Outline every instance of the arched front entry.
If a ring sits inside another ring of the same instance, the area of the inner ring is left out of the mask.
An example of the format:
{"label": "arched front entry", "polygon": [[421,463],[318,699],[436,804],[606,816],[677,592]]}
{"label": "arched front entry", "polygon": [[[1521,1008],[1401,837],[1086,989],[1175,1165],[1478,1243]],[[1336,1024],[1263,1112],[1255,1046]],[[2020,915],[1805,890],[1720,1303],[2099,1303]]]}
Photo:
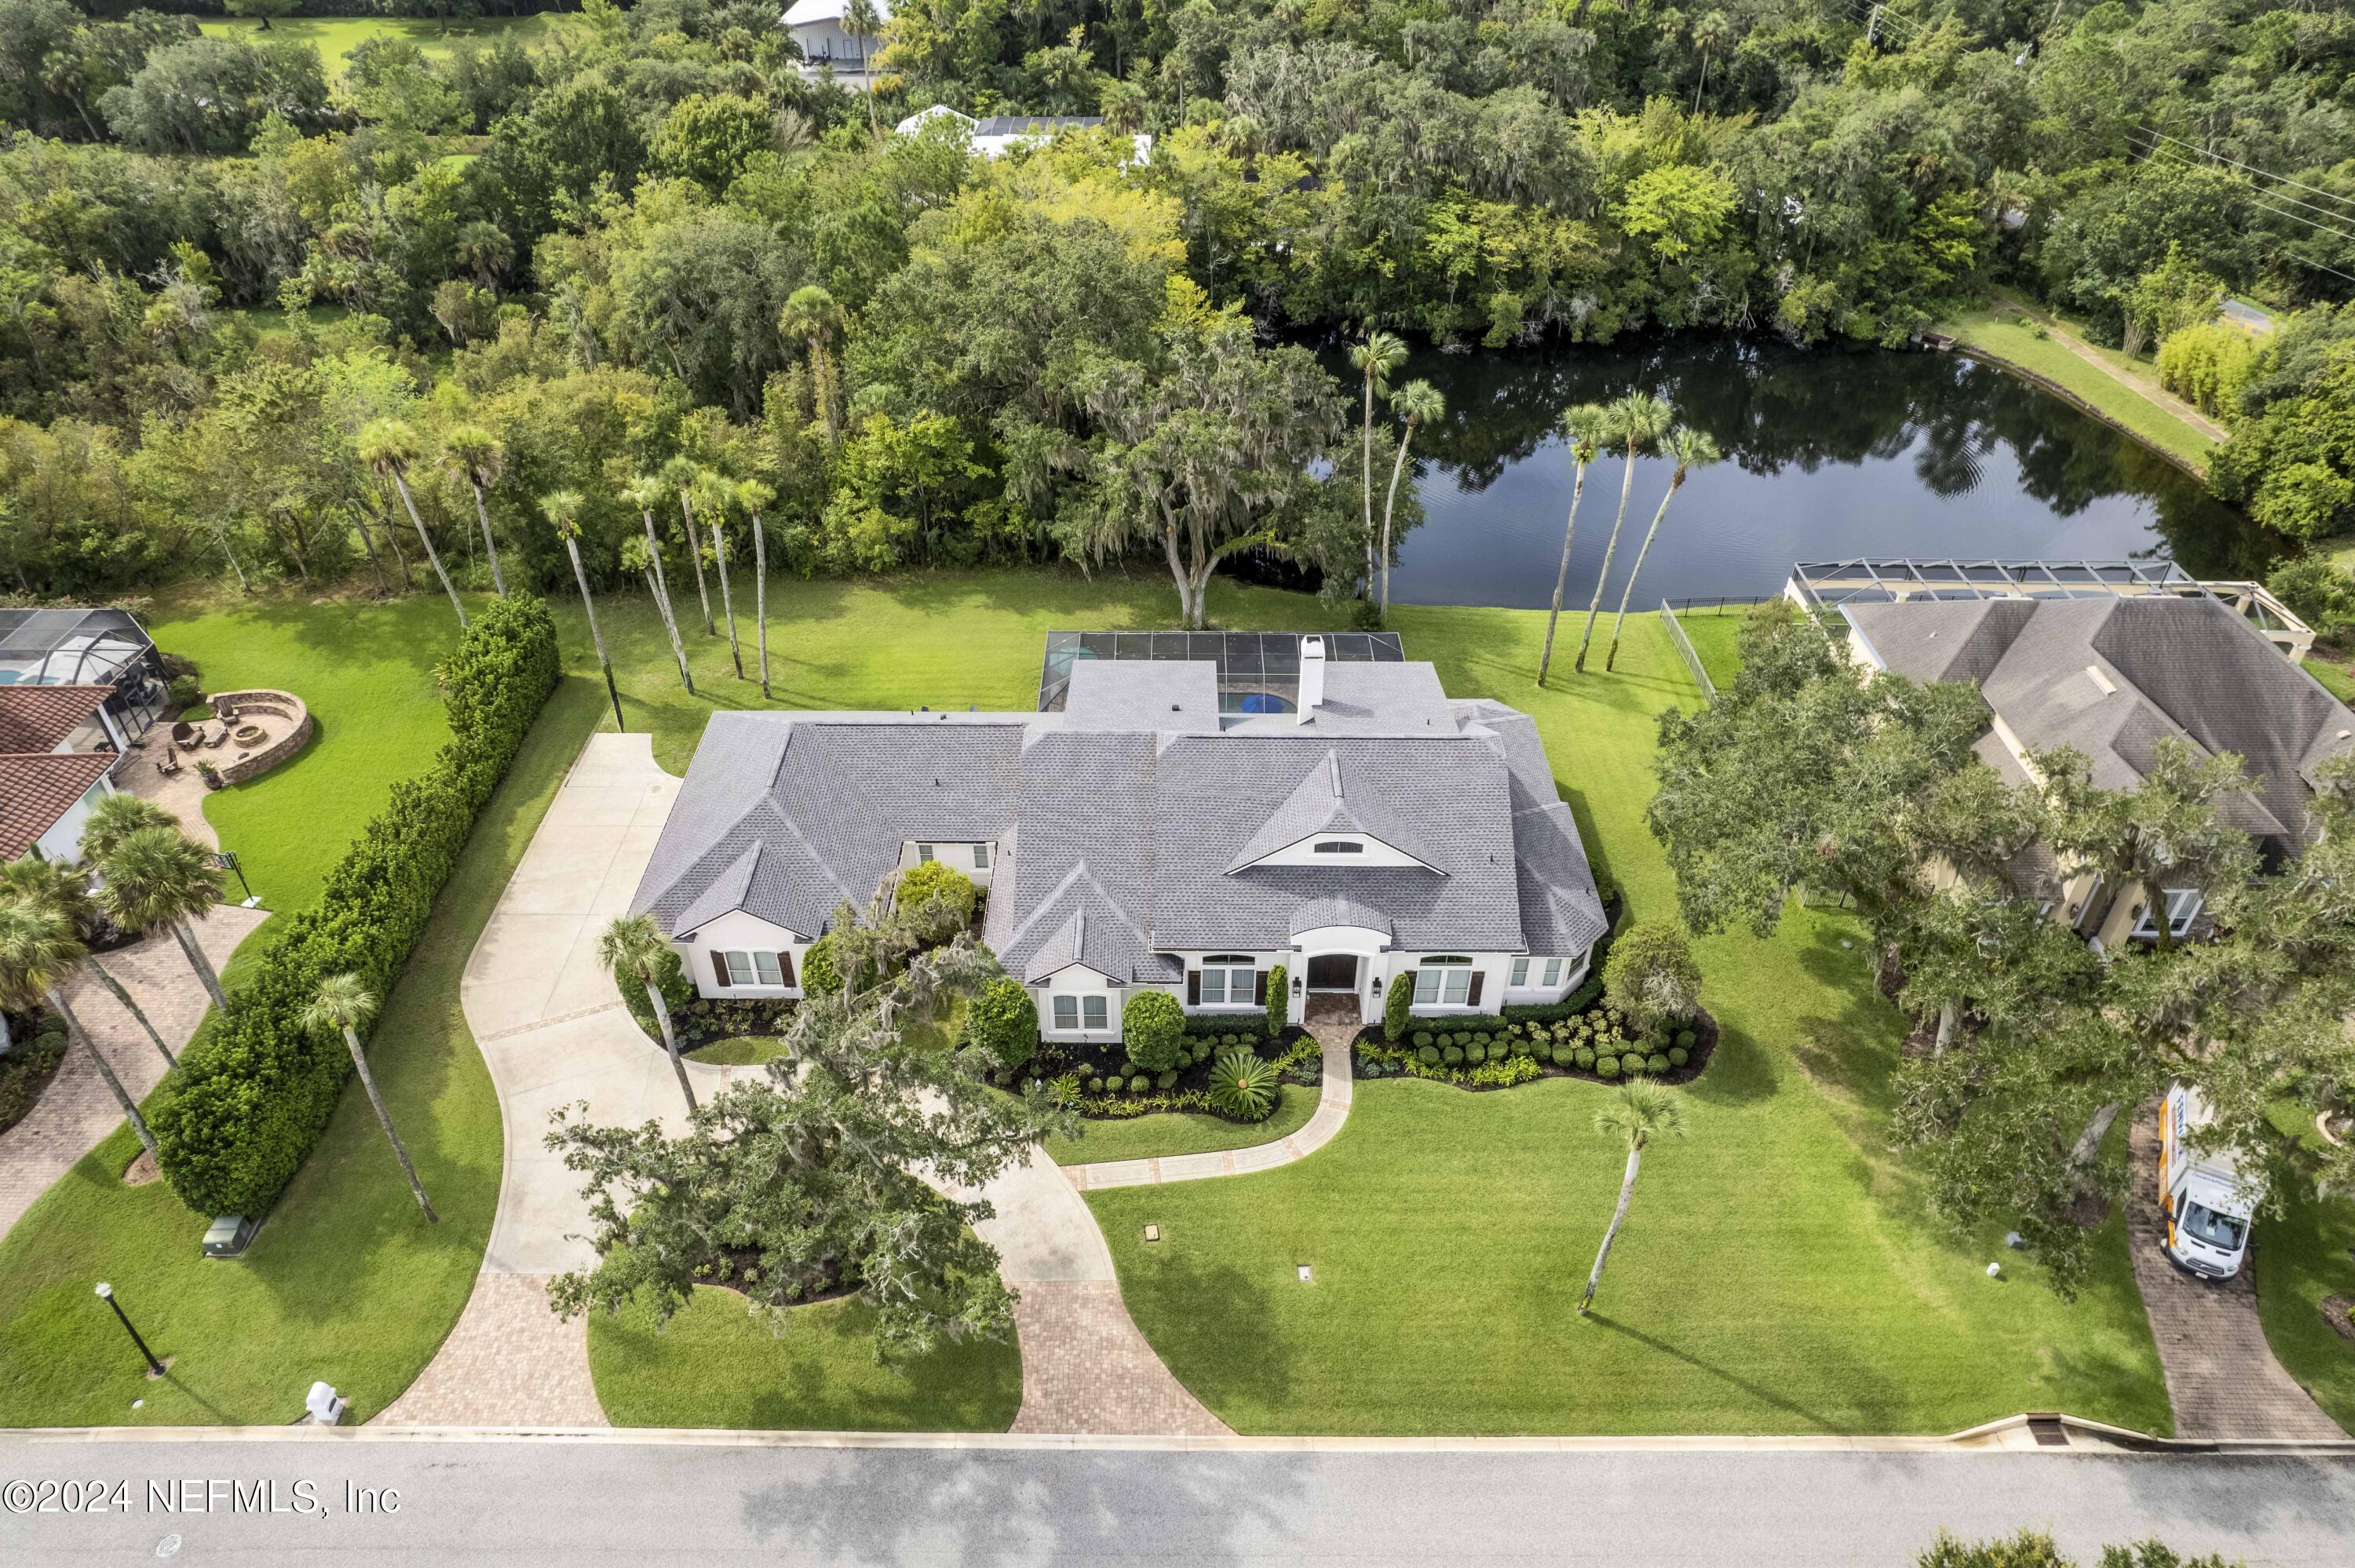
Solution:
{"label": "arched front entry", "polygon": [[1300,931],[1293,939],[1291,1018],[1295,1022],[1305,1022],[1312,1003],[1321,1016],[1332,1016],[1337,1009],[1355,1022],[1379,1016],[1380,1006],[1374,988],[1386,969],[1382,958],[1390,941],[1388,932],[1359,926],[1327,926]]}

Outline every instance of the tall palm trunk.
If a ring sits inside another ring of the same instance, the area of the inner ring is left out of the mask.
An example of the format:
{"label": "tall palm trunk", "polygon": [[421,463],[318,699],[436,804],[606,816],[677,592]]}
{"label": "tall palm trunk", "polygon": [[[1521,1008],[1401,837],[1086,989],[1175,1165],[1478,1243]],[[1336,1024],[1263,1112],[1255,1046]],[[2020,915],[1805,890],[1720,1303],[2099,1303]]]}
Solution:
{"label": "tall palm trunk", "polygon": [[1636,459],[1635,445],[1631,442],[1626,451],[1622,492],[1613,530],[1606,544],[1606,552],[1600,570],[1578,652],[1574,662],[1574,670],[1582,673],[1584,658],[1591,642],[1602,599],[1605,590],[1608,572],[1623,526],[1631,490]]}
{"label": "tall palm trunk", "polygon": [[691,503],[686,492],[681,490],[680,498],[691,560],[695,567],[698,588],[708,635],[718,635],[712,617],[701,556],[700,545]]}
{"label": "tall palm trunk", "polygon": [[467,629],[467,619],[461,600],[421,521],[401,472],[396,468],[391,473],[394,483],[435,573],[452,601],[463,633]]}
{"label": "tall palm trunk", "polygon": [[1585,1318],[1599,1287],[1611,1249],[1628,1212],[1642,1158],[1642,1143],[1634,1143],[1630,1147],[1624,1173],[1622,1187],[1614,1212],[1577,1308],[1577,1317]]}
{"label": "tall palm trunk", "polygon": [[1381,617],[1386,625],[1390,600],[1392,529],[1396,498],[1415,427],[1411,421],[1404,427],[1388,491],[1382,530],[1380,562],[1380,606]]}
{"label": "tall palm trunk", "polygon": [[138,1023],[165,1059],[168,1067],[176,1067],[176,1058],[147,1016],[130,993],[92,955],[84,959],[90,971]]}
{"label": "tall palm trunk", "polygon": [[721,588],[723,615],[728,624],[728,635],[735,674],[740,681],[744,679],[737,627],[733,618],[729,569],[725,546],[724,521],[715,521],[712,528],[717,570]]}
{"label": "tall palm trunk", "polygon": [[1568,568],[1572,558],[1575,520],[1589,464],[1581,461],[1575,464],[1573,493],[1565,525],[1564,540],[1551,600],[1537,684],[1543,688],[1550,666]]}
{"label": "tall palm trunk", "polygon": [[494,577],[496,590],[499,598],[506,597],[500,560],[487,513],[484,488],[479,483],[472,486],[477,505],[478,518],[488,560]]}
{"label": "tall palm trunk", "polygon": [[1639,552],[1625,588],[1614,622],[1605,661],[1606,673],[1613,669],[1624,623],[1635,586],[1672,499],[1683,482],[1681,476],[1671,480],[1639,548]]}
{"label": "tall palm trunk", "polygon": [[756,509],[751,515],[756,566],[756,633],[761,684],[764,701],[772,698],[766,629],[765,599],[766,567],[764,531],[759,513]]}
{"label": "tall palm trunk", "polygon": [[584,609],[601,669],[615,703],[618,729],[620,726],[618,696],[615,691],[612,665],[594,611],[593,600],[575,537],[568,535],[565,540],[570,559],[584,605]]}
{"label": "tall palm trunk", "polygon": [[59,988],[51,986],[44,992],[49,1007],[66,1022],[69,1034],[80,1041],[91,1056],[148,1154],[161,1164],[158,1143],[137,1107],[109,1062],[76,1016]]}
{"label": "tall palm trunk", "polygon": [[1365,541],[1365,571],[1366,589],[1370,592],[1373,588],[1375,573],[1374,545],[1370,500],[1371,418],[1374,376],[1369,369],[1364,378],[1362,426],[1361,490],[1363,496],[1363,523]]}
{"label": "tall palm trunk", "polygon": [[347,1026],[343,1032],[358,1076],[427,1222],[431,1224],[438,1223],[438,1217],[431,1203],[404,1144],[397,1131],[373,1076],[356,1031]]}
{"label": "tall palm trunk", "polygon": [[640,976],[643,989],[654,1012],[690,1115],[698,1111],[698,1106],[677,1042],[675,1028],[666,1001],[659,985],[652,975],[642,972]]}
{"label": "tall palm trunk", "polygon": [[692,676],[666,585],[666,577],[661,563],[661,546],[655,529],[651,507],[641,510],[649,547],[649,582],[655,595],[659,611],[679,667],[683,683],[689,695],[694,694]]}
{"label": "tall palm trunk", "polygon": [[215,1006],[227,1012],[229,1001],[217,973],[202,951],[192,927],[185,920],[175,918],[166,922]]}

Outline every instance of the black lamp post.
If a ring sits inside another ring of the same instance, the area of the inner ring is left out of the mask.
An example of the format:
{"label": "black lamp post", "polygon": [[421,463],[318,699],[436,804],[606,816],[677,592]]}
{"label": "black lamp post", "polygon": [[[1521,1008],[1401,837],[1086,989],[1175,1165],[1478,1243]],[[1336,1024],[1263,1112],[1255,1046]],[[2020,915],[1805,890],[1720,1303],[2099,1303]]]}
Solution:
{"label": "black lamp post", "polygon": [[145,1361],[149,1378],[161,1378],[166,1375],[166,1369],[155,1355],[115,1298],[111,1284],[100,1281],[95,1287],[95,1294],[111,1307]]}

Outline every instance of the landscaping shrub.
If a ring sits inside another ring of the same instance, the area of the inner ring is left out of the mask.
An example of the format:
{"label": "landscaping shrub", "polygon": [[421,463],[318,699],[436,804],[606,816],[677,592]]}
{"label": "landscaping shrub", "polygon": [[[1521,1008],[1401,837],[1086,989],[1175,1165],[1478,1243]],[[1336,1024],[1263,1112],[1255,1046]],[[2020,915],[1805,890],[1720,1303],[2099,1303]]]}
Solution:
{"label": "landscaping shrub", "polygon": [[1603,1078],[1609,1079],[1618,1077],[1621,1069],[1618,1059],[1611,1056],[1604,1056],[1597,1059],[1594,1064],[1594,1069]]}
{"label": "landscaping shrub", "polygon": [[1224,1115],[1246,1121],[1262,1120],[1271,1114],[1278,1099],[1278,1076],[1275,1068],[1251,1052],[1238,1049],[1222,1053],[1210,1070],[1209,1090],[1211,1105]]}
{"label": "landscaping shrub", "polygon": [[805,995],[832,994],[842,991],[842,981],[833,959],[831,938],[830,935],[821,937],[805,949],[802,968],[802,984]]}
{"label": "landscaping shrub", "polygon": [[54,1014],[43,1013],[37,1024],[16,1033],[14,1049],[0,1058],[0,1130],[13,1126],[37,1102],[39,1091],[47,1086],[67,1049],[68,1035],[62,1020]]}
{"label": "landscaping shrub", "polygon": [[1656,1052],[1646,1058],[1646,1071],[1655,1075],[1662,1075],[1669,1070],[1671,1064],[1669,1057],[1664,1054]]}
{"label": "landscaping shrub", "polygon": [[1580,1046],[1574,1053],[1575,1066],[1582,1070],[1593,1070],[1597,1064],[1597,1054],[1591,1046]]}
{"label": "landscaping shrub", "polygon": [[164,1174],[181,1201],[198,1214],[263,1214],[296,1171],[325,1127],[352,1067],[342,1039],[322,1036],[297,1022],[325,975],[352,971],[378,997],[390,992],[483,808],[506,773],[560,673],[555,630],[543,602],[522,596],[490,602],[478,612],[439,673],[453,735],[426,773],[395,785],[386,807],[367,823],[325,881],[320,904],[289,917],[227,1012],[187,1051],[150,1111]]}
{"label": "landscaping shrub", "polygon": [[1027,988],[1010,977],[999,976],[986,982],[966,1014],[965,1038],[986,1052],[1007,1069],[1018,1069],[1032,1058],[1039,1042],[1037,1005]]}
{"label": "landscaping shrub", "polygon": [[1393,982],[1385,1000],[1382,1028],[1385,1042],[1396,1044],[1408,1037],[1412,1027],[1411,1012],[1413,998],[1413,987],[1410,984]]}
{"label": "landscaping shrub", "polygon": [[1090,1093],[1096,1094],[1105,1093],[1106,1081],[1101,1075],[1088,1077],[1087,1086]]}
{"label": "landscaping shrub", "polygon": [[1167,1091],[1176,1086],[1178,1075],[1178,1071],[1170,1070],[1155,1075],[1154,1086],[1157,1090]]}
{"label": "landscaping shrub", "polygon": [[1123,1040],[1131,1059],[1141,1071],[1156,1073],[1177,1067],[1180,1049],[1186,1041],[1186,1017],[1177,999],[1165,991],[1146,991],[1131,994],[1123,1010]]}
{"label": "landscaping shrub", "polygon": [[919,863],[900,875],[893,898],[895,915],[915,921],[929,941],[945,941],[971,925],[978,899],[978,889],[967,875],[938,860]]}
{"label": "landscaping shrub", "polygon": [[1573,1048],[1566,1045],[1558,1045],[1553,1048],[1550,1054],[1553,1064],[1559,1067],[1568,1068],[1577,1064],[1575,1059],[1577,1054]]}
{"label": "landscaping shrub", "polygon": [[1442,1056],[1445,1065],[1451,1066],[1460,1066],[1465,1060],[1465,1054],[1464,1048],[1458,1045],[1451,1044],[1443,1049]]}
{"label": "landscaping shrub", "polygon": [[1426,1044],[1418,1048],[1415,1054],[1417,1061],[1427,1066],[1437,1065],[1442,1062],[1442,1049],[1434,1044]]}
{"label": "landscaping shrub", "polygon": [[1632,1075],[1642,1072],[1646,1069],[1647,1058],[1639,1052],[1628,1051],[1620,1055],[1620,1064],[1623,1073]]}
{"label": "landscaping shrub", "polygon": [[1142,1094],[1151,1086],[1151,1081],[1146,1075],[1139,1073],[1127,1079],[1127,1087],[1129,1092]]}
{"label": "landscaping shrub", "polygon": [[1689,1062],[1689,1052],[1684,1045],[1678,1045],[1673,1047],[1666,1054],[1668,1061],[1672,1067],[1683,1067]]}
{"label": "landscaping shrub", "polygon": [[1697,1032],[1689,1028],[1678,1031],[1673,1043],[1676,1047],[1689,1051],[1696,1045],[1698,1041]]}
{"label": "landscaping shrub", "polygon": [[1279,1038],[1288,1023],[1288,972],[1285,965],[1276,963],[1269,970],[1265,1015],[1266,1031],[1270,1039]]}
{"label": "landscaping shrub", "polygon": [[1472,1043],[1464,1049],[1465,1059],[1470,1064],[1478,1065],[1487,1060],[1489,1053],[1487,1047],[1476,1036]]}

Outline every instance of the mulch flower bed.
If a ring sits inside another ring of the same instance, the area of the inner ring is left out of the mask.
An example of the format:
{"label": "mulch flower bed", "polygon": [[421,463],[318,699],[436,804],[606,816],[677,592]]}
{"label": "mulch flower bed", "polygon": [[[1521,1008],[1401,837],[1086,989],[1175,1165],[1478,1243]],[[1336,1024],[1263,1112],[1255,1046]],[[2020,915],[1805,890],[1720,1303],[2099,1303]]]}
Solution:
{"label": "mulch flower bed", "polygon": [[[1556,1021],[1476,1019],[1419,1021],[1402,1043],[1390,1044],[1378,1025],[1362,1031],[1356,1044],[1358,1077],[1412,1076],[1476,1091],[1514,1086],[1543,1077],[1575,1077],[1601,1083],[1617,1083],[1637,1075],[1672,1086],[1689,1083],[1706,1069],[1720,1037],[1719,1024],[1704,1008],[1670,1036],[1671,1043],[1685,1030],[1694,1036],[1689,1047],[1626,1037],[1625,1020],[1614,1020],[1610,1009],[1600,1002],[1576,1017]],[[1622,1057],[1630,1053],[1668,1057],[1666,1070],[1607,1075],[1595,1066],[1579,1066],[1575,1054],[1582,1046],[1601,1057],[1610,1046]],[[1553,1059],[1565,1046],[1573,1054],[1567,1064]],[[1682,1051],[1685,1060],[1677,1063],[1671,1051]],[[1436,1063],[1425,1058],[1432,1050],[1440,1054]]]}
{"label": "mulch flower bed", "polygon": [[1072,1106],[1086,1119],[1121,1120],[1160,1111],[1201,1111],[1236,1121],[1211,1104],[1209,1093],[1209,1072],[1218,1055],[1230,1049],[1248,1049],[1277,1066],[1283,1082],[1313,1086],[1321,1081],[1321,1054],[1305,1030],[1290,1025],[1272,1044],[1255,1020],[1238,1019],[1227,1029],[1188,1028],[1186,1064],[1172,1072],[1148,1076],[1132,1071],[1124,1047],[1116,1044],[1092,1045],[1045,1043],[1018,1074],[1001,1075],[1007,1079],[1052,1081],[1068,1076],[1077,1096]]}

